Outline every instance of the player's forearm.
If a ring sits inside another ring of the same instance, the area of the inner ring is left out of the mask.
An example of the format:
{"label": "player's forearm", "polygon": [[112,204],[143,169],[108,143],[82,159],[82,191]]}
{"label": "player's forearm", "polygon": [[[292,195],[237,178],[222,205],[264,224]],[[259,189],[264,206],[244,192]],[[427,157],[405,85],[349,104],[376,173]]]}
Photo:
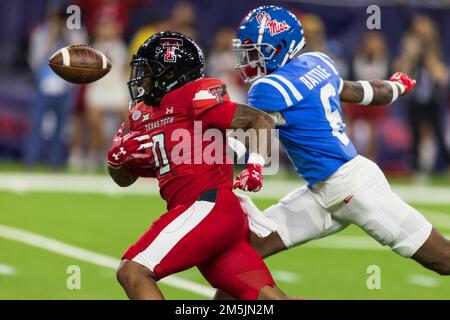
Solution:
{"label": "player's forearm", "polygon": [[257,154],[264,158],[270,156],[271,144],[271,133],[275,126],[274,119],[268,114],[262,111],[243,104],[238,104],[230,128],[235,129],[242,129],[248,132],[249,134],[244,142],[248,150],[250,155]]}
{"label": "player's forearm", "polygon": [[398,86],[397,92],[394,92],[396,84],[391,85],[388,81],[378,80],[369,80],[371,81],[360,82],[344,81],[344,86],[340,96],[341,101],[346,102],[354,103],[358,103],[366,105],[384,105],[389,104],[396,100],[398,96],[402,94],[401,90]]}
{"label": "player's forearm", "polygon": [[110,166],[108,166],[108,172],[111,177],[114,181],[115,183],[121,187],[125,187],[129,186],[135,182],[138,178],[138,176],[131,173],[125,166],[117,167],[119,168],[114,168]]}
{"label": "player's forearm", "polygon": [[255,143],[249,143],[248,148],[249,154],[256,153],[263,156],[270,156],[271,146],[271,133],[274,128],[274,123],[272,118],[267,114],[261,111],[260,114],[253,119],[250,125],[251,128],[255,130],[255,135],[254,139]]}

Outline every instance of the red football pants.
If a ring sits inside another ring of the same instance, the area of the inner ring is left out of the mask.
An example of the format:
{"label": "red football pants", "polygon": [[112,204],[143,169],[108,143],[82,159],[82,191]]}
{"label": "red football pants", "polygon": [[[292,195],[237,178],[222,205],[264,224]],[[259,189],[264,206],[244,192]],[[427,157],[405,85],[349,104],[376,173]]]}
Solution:
{"label": "red football pants", "polygon": [[201,196],[192,206],[181,205],[162,215],[138,241],[128,249],[122,258],[137,262],[148,268],[160,279],[171,274],[197,266],[204,276],[212,286],[222,289],[237,299],[256,299],[261,288],[265,286],[275,286],[273,279],[259,254],[253,249],[248,241],[249,230],[247,218],[240,205],[239,201],[231,190],[222,189],[207,191],[208,197]]}

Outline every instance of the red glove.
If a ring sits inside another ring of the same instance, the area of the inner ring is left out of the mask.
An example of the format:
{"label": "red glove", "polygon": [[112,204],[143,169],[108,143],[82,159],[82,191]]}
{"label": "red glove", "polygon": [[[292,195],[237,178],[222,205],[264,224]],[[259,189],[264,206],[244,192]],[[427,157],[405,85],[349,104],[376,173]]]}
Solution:
{"label": "red glove", "polygon": [[108,161],[107,161],[109,166],[115,168],[121,167],[124,164],[133,159],[139,159],[148,158],[151,156],[146,151],[154,145],[150,140],[150,136],[141,132],[130,132],[124,136],[123,133],[125,127],[125,123],[123,123],[114,138],[113,143],[107,155]]}
{"label": "red glove", "polygon": [[262,189],[263,179],[262,171],[264,166],[257,164],[247,163],[243,171],[237,176],[236,181],[233,187],[234,189],[238,188],[242,190],[247,191],[257,192]]}
{"label": "red glove", "polygon": [[406,73],[400,72],[395,72],[389,79],[389,81],[392,81],[398,83],[402,87],[401,94],[402,95],[404,95],[410,92],[416,85],[416,81],[415,79],[411,79]]}

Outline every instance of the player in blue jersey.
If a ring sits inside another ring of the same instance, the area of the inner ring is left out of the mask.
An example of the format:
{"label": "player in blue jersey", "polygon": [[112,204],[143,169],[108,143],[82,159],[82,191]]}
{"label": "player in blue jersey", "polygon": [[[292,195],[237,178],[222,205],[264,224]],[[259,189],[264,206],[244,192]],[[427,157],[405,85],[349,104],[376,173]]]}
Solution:
{"label": "player in blue jersey", "polygon": [[280,139],[297,171],[309,184],[293,191],[273,206],[264,211],[264,215],[276,223],[276,231],[265,238],[253,237],[253,244],[263,257],[337,232],[352,224],[356,224],[383,245],[389,246],[401,256],[412,258],[424,266],[442,275],[450,275],[450,243],[416,210],[400,199],[391,189],[383,173],[375,163],[358,154],[345,132],[340,101],[371,105],[383,105],[391,103],[414,88],[416,82],[403,73],[396,73],[387,81],[378,80],[351,82],[342,80],[332,59],[320,52],[300,53],[305,44],[302,26],[296,17],[286,9],[273,6],[263,6],[252,11],[245,17],[239,28],[238,37],[232,42],[238,61],[237,69],[241,72],[245,82],[254,82],[249,91],[248,104],[272,114],[277,123]]}

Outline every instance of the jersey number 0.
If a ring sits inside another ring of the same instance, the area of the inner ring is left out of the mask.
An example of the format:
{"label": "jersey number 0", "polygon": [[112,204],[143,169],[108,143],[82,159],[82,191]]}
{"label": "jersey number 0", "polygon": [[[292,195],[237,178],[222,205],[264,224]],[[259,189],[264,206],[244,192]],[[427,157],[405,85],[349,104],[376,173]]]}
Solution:
{"label": "jersey number 0", "polygon": [[159,133],[152,136],[152,140],[153,144],[152,148],[152,152],[154,156],[155,164],[159,169],[159,175],[163,175],[169,172],[171,168],[170,169],[170,164],[168,158],[165,146],[164,134],[163,133]]}

